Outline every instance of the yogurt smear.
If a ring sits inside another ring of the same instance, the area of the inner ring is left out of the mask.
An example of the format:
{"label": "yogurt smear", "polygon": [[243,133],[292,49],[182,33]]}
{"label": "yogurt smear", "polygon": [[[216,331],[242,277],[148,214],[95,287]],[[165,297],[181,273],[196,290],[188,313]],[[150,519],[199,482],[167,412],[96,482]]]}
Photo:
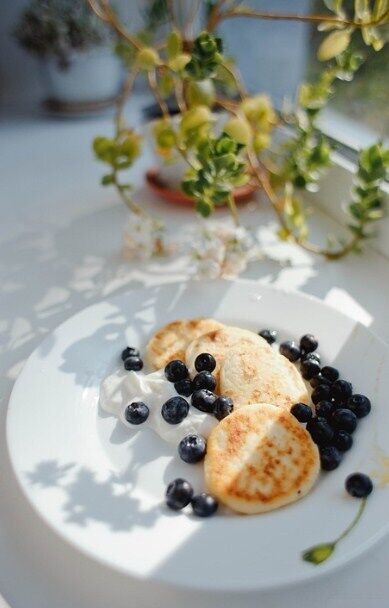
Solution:
{"label": "yogurt smear", "polygon": [[[187,417],[180,423],[176,425],[171,425],[164,420],[161,414],[162,405],[171,397],[177,396],[174,385],[166,380],[163,369],[149,374],[120,369],[103,380],[100,389],[100,405],[103,410],[117,417],[124,425],[137,431],[147,428],[151,429],[167,442],[177,445],[184,436],[191,434],[199,434],[207,438],[211,430],[218,422],[212,415],[202,412],[191,406]],[[150,411],[148,419],[141,425],[133,425],[127,421],[124,414],[127,405],[135,401],[142,401],[147,405]]]}

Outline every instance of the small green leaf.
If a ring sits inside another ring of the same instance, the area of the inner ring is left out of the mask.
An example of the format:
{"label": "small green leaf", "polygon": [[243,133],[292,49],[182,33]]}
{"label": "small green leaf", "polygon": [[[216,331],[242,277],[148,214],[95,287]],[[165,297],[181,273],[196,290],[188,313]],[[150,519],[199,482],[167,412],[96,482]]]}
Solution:
{"label": "small green leaf", "polygon": [[335,549],[337,543],[322,543],[315,546],[303,552],[302,556],[303,560],[311,563],[315,565],[318,565],[327,560],[331,556]]}
{"label": "small green leaf", "polygon": [[331,32],[324,40],[323,40],[319,47],[317,55],[320,61],[326,61],[333,58],[338,55],[345,51],[350,44],[351,38],[350,32],[345,30]]}
{"label": "small green leaf", "polygon": [[182,39],[179,33],[174,30],[169,35],[166,41],[166,50],[168,59],[172,59],[176,57],[180,53],[182,52],[183,46]]}
{"label": "small green leaf", "polygon": [[112,174],[107,174],[101,177],[101,184],[104,186],[113,184],[115,180],[114,175]]}
{"label": "small green leaf", "polygon": [[358,19],[363,20],[367,19],[369,16],[370,18],[369,0],[354,0],[354,9],[355,15]]}
{"label": "small green leaf", "polygon": [[388,10],[389,4],[388,0],[375,0],[375,2],[373,12],[373,18],[374,20],[378,20],[385,15],[386,11]]}
{"label": "small green leaf", "polygon": [[210,216],[212,212],[212,205],[207,201],[203,199],[201,199],[197,201],[196,205],[196,209],[200,214],[201,216],[206,218]]}

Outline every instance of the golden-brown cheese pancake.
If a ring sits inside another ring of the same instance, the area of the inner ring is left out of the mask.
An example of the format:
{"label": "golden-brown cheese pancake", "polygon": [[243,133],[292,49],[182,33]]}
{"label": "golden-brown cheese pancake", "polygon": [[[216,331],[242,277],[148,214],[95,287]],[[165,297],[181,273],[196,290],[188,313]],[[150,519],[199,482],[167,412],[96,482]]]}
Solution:
{"label": "golden-brown cheese pancake", "polygon": [[294,404],[300,402],[309,403],[309,399],[306,386],[297,368],[285,357],[272,349],[266,350],[253,345],[243,349],[235,347],[227,353],[221,365],[219,381],[221,393],[229,397],[233,400],[235,408],[254,403],[269,403],[289,409]]}
{"label": "golden-brown cheese pancake", "polygon": [[271,348],[265,340],[254,332],[236,327],[226,326],[208,333],[194,340],[188,345],[185,356],[186,362],[191,373],[195,374],[194,362],[197,356],[202,353],[209,353],[213,355],[216,361],[216,368],[213,373],[218,380],[218,377],[221,365],[231,349],[236,348],[242,352],[254,346],[267,352],[271,352]]}
{"label": "golden-brown cheese pancake", "polygon": [[205,459],[205,480],[208,491],[220,501],[235,511],[246,514],[256,514],[272,510],[293,502],[307,494],[314,484],[319,474],[320,468],[319,452],[305,428],[288,411],[270,404],[254,404],[237,409],[224,419],[212,430],[207,443],[207,451]]}
{"label": "golden-brown cheese pancake", "polygon": [[189,343],[200,336],[206,333],[223,327],[224,325],[213,319],[201,318],[189,319],[178,320],[171,322],[157,331],[147,344],[146,351],[146,357],[149,365],[156,369],[164,368],[169,361],[176,359],[185,360],[185,352]]}

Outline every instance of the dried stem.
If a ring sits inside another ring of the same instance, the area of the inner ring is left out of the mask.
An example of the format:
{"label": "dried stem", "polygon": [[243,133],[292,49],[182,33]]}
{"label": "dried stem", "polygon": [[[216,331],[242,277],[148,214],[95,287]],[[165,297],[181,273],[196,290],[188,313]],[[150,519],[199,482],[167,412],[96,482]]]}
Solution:
{"label": "dried stem", "polygon": [[230,74],[234,81],[239,94],[242,100],[249,94],[245,88],[245,87],[238,71],[233,69],[225,63],[222,63],[223,68]]}
{"label": "dried stem", "polygon": [[178,30],[176,31],[180,31],[179,25],[174,11],[173,2],[172,0],[166,0],[166,4],[169,18],[170,26],[171,24],[172,28]]}
{"label": "dried stem", "polygon": [[174,87],[175,95],[178,107],[181,113],[185,112],[187,108],[184,95],[184,87],[183,82],[181,79],[177,79],[174,77]]}
{"label": "dried stem", "polygon": [[105,22],[110,24],[115,31],[123,38],[132,45],[139,51],[142,47],[142,46],[124,27],[117,17],[108,0],[87,0],[91,9],[99,18]]}
{"label": "dried stem", "polygon": [[292,240],[302,248],[308,252],[320,255],[330,260],[336,260],[343,257],[352,251],[359,240],[355,235],[351,240],[338,250],[334,251],[320,247],[292,233],[287,223],[283,214],[284,202],[278,198],[271,185],[266,171],[257,160],[254,152],[249,150],[247,155],[249,163],[253,172],[255,178],[258,184],[264,191],[272,205],[280,224],[286,231]]}
{"label": "dried stem", "polygon": [[235,201],[234,196],[231,192],[227,199],[227,204],[231,214],[234,222],[236,226],[240,225],[239,215],[237,209]]}
{"label": "dried stem", "polygon": [[130,71],[125,82],[116,104],[115,123],[117,136],[123,127],[123,118],[124,108],[127,101],[132,91],[138,73],[137,69],[132,71]]}
{"label": "dried stem", "polygon": [[169,118],[169,112],[168,107],[166,103],[163,99],[158,89],[157,77],[156,76],[156,70],[152,71],[148,71],[147,76],[149,85],[154,97],[160,108],[162,113],[165,118]]}
{"label": "dried stem", "polygon": [[321,14],[305,15],[286,13],[269,13],[247,8],[235,8],[222,12],[216,6],[211,14],[206,28],[211,31],[217,27],[221,21],[232,18],[246,17],[267,20],[275,20],[292,21],[313,23],[316,22],[327,22],[335,25],[359,27],[372,26],[385,23],[389,15],[389,10],[378,18],[374,19],[369,22],[362,22],[331,15]]}
{"label": "dried stem", "polygon": [[192,6],[190,14],[184,28],[184,38],[187,39],[191,38],[193,29],[193,24],[200,8],[201,2],[201,0],[192,0]]}

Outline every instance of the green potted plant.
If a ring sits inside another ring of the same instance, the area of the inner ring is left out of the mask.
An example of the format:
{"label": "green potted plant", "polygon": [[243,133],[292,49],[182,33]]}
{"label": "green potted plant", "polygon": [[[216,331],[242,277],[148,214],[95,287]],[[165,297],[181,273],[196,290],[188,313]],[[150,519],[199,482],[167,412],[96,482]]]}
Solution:
{"label": "green potted plant", "polygon": [[122,81],[123,69],[113,51],[113,34],[100,19],[90,11],[87,3],[79,0],[32,0],[23,12],[14,30],[14,36],[21,46],[38,58],[45,94],[45,100],[50,109],[68,113],[88,111],[112,104],[119,93]]}
{"label": "green potted plant", "polygon": [[[152,255],[163,251],[160,222],[146,212],[141,203],[133,199],[129,182],[122,177],[141,151],[141,137],[124,121],[123,108],[139,74],[145,74],[151,93],[161,110],[161,117],[152,127],[156,150],[165,161],[184,160],[186,167],[181,186],[183,192],[192,198],[197,213],[204,218],[210,217],[218,206],[227,204],[236,228],[223,236],[208,229],[194,254],[202,261],[212,259],[222,270],[229,255],[238,261],[235,267],[244,268],[242,261],[251,249],[247,243],[250,239],[239,224],[239,216],[234,197],[235,190],[252,180],[261,188],[279,223],[278,237],[294,242],[308,251],[330,260],[336,260],[350,253],[360,251],[364,242],[372,233],[371,228],[384,214],[384,196],[380,188],[389,171],[389,152],[380,141],[360,152],[354,186],[347,204],[349,238],[344,239],[332,237],[324,247],[310,241],[304,192],[319,188],[321,177],[332,163],[333,145],[317,126],[320,113],[335,92],[339,81],[351,81],[364,59],[353,50],[353,37],[361,36],[365,44],[378,52],[384,46],[383,27],[389,23],[389,0],[356,0],[344,6],[342,0],[324,0],[323,12],[307,15],[275,13],[255,10],[235,0],[214,0],[206,3],[207,14],[202,31],[191,36],[195,14],[193,10],[190,22],[183,25],[175,18],[173,1],[153,3],[165,6],[171,21],[171,30],[162,43],[154,45],[127,29],[120,23],[107,0],[88,0],[92,10],[120,35],[120,53],[126,62],[128,74],[118,108],[112,137],[100,136],[93,141],[96,157],[108,167],[101,183],[114,186],[132,213],[134,220],[132,232],[126,238],[137,252],[137,235],[142,234],[143,252]],[[323,37],[317,54],[324,67],[317,81],[301,83],[294,106],[287,111],[277,113],[265,91],[250,96],[232,60],[225,56],[218,28],[223,21],[242,18],[309,21],[318,25]],[[173,94],[179,114],[171,118],[167,101]],[[217,120],[214,112],[218,109],[224,112]],[[218,252],[213,244],[219,237]]]}

